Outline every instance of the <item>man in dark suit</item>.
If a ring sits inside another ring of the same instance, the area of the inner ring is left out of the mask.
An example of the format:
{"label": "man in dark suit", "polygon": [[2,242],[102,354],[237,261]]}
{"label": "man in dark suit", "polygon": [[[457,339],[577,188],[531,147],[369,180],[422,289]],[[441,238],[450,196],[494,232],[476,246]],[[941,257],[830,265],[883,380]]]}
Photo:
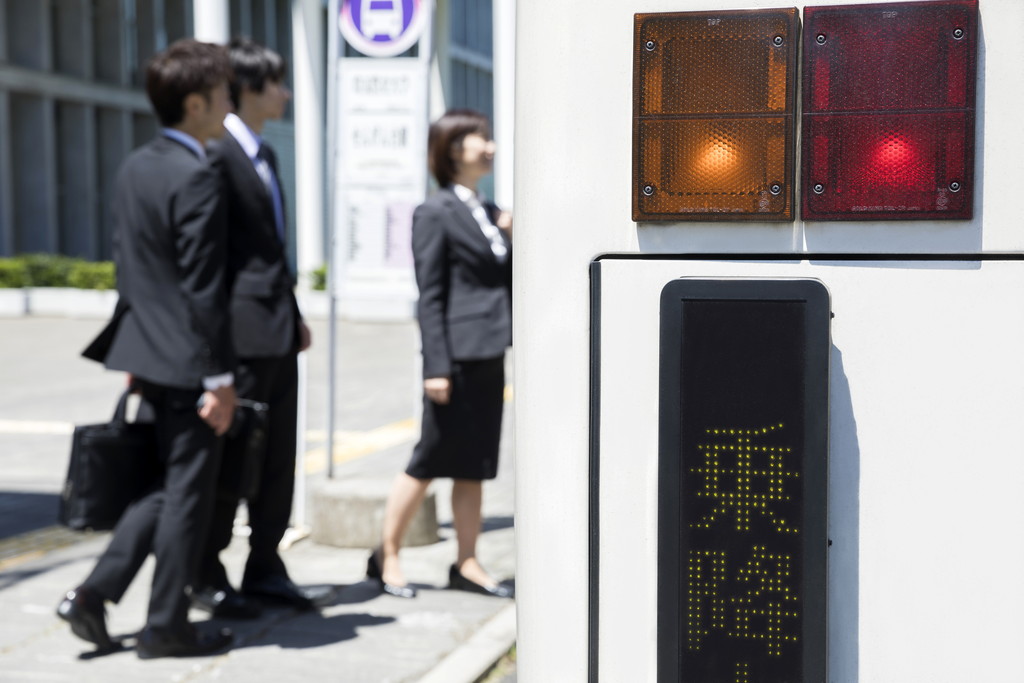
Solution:
{"label": "man in dark suit", "polygon": [[84,583],[66,594],[57,614],[70,623],[73,633],[107,650],[115,647],[106,630],[104,600],[118,602],[151,550],[156,562],[146,625],[137,642],[139,658],[209,654],[231,643],[231,633],[201,634],[187,620],[189,602],[185,589],[194,579],[211,512],[222,436],[230,428],[236,399],[233,384],[234,358],[227,319],[226,236],[225,215],[219,176],[205,159],[204,143],[223,133],[223,118],[230,109],[228,86],[230,65],[223,47],[182,39],[149,61],[146,77],[147,94],[163,127],[159,137],[132,153],[123,164],[116,179],[114,201],[114,252],[119,300],[113,319],[83,355],[126,373],[152,409],[157,437],[157,453],[166,471],[162,486],[131,505],[119,523],[109,545]]}
{"label": "man in dark suit", "polygon": [[[228,48],[234,74],[230,90],[236,111],[224,120],[228,134],[210,146],[211,161],[224,180],[228,230],[228,274],[231,289],[230,311],[235,353],[239,358],[235,385],[240,397],[268,405],[266,446],[262,454],[247,453],[244,439],[227,439],[221,480],[231,487],[221,487],[200,572],[200,581],[192,593],[193,604],[223,618],[250,618],[259,614],[259,601],[271,601],[305,609],[313,606],[309,596],[291,581],[277,548],[289,524],[293,495],[296,446],[297,400],[297,353],[309,347],[310,333],[302,319],[293,291],[295,282],[287,260],[287,234],[283,198],[274,151],[260,138],[266,121],[281,118],[291,94],[284,83],[285,63],[278,54],[247,39],[233,39]],[[255,493],[247,493],[250,550],[239,593],[232,588],[218,556],[231,540],[234,516],[241,496],[234,483],[249,478],[237,470],[256,465]]]}

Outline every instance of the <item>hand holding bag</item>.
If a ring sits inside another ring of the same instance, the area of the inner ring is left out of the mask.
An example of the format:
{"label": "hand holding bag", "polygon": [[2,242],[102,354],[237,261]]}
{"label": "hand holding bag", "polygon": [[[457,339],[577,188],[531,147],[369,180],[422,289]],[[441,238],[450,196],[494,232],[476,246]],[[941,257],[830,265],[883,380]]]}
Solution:
{"label": "hand holding bag", "polygon": [[73,434],[71,453],[66,482],[61,495],[58,518],[60,523],[72,529],[110,530],[114,527],[129,504],[158,484],[163,469],[158,458],[155,424],[150,423],[126,422],[127,399],[133,389],[129,386],[119,398],[112,420],[108,423],[76,426]]}
{"label": "hand holding bag", "polygon": [[258,494],[267,447],[268,411],[270,406],[266,403],[239,398],[231,428],[228,433],[223,452],[218,485],[218,495],[228,500],[245,499],[250,502],[254,501]]}

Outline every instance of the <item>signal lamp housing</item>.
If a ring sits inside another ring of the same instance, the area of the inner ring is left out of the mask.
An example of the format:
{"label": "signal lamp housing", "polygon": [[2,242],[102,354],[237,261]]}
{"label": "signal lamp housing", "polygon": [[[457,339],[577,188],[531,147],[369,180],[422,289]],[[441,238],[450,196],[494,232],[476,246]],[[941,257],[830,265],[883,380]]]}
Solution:
{"label": "signal lamp housing", "polygon": [[802,148],[802,219],[818,220],[971,219],[973,208],[974,128],[978,0],[941,0],[937,1],[804,8]]}
{"label": "signal lamp housing", "polygon": [[794,181],[795,73],[799,34],[797,9],[637,14],[634,21],[633,138],[633,220],[736,220],[787,221],[793,219]]}

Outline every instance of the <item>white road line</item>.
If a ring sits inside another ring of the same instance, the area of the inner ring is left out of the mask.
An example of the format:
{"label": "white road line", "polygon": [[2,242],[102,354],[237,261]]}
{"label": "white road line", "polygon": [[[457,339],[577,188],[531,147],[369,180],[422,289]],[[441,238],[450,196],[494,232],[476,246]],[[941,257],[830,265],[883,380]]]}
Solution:
{"label": "white road line", "polygon": [[73,432],[74,424],[69,422],[49,421],[19,420],[4,420],[0,419],[0,434],[48,435],[69,435]]}

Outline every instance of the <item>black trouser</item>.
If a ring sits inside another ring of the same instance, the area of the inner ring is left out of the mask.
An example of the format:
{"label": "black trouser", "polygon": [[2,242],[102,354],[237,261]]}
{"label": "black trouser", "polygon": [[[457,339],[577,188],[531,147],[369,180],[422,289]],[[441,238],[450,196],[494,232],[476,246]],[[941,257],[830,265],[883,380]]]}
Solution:
{"label": "black trouser", "polygon": [[136,380],[144,398],[152,407],[157,436],[158,455],[166,470],[162,486],[139,499],[128,508],[115,529],[110,543],[84,584],[108,599],[118,603],[149,553],[153,551],[156,561],[147,621],[148,626],[174,631],[182,629],[186,624],[189,604],[185,591],[186,586],[191,585],[198,569],[201,549],[205,543],[211,514],[222,441],[197,414],[196,403],[202,391],[171,388]]}
{"label": "black trouser", "polygon": [[[297,355],[293,353],[285,357],[250,359],[240,359],[235,375],[235,385],[239,397],[269,404],[267,423],[267,445],[254,498],[247,501],[250,530],[250,550],[241,585],[274,576],[287,576],[287,570],[278,553],[278,546],[289,524],[293,499],[296,445],[297,397]],[[210,532],[200,567],[200,584],[219,588],[228,584],[226,572],[218,555],[231,542],[233,522],[240,499],[238,491],[218,491]],[[240,466],[240,458],[225,458],[225,466]],[[239,446],[229,442],[227,448]],[[236,481],[241,477],[225,477]]]}

